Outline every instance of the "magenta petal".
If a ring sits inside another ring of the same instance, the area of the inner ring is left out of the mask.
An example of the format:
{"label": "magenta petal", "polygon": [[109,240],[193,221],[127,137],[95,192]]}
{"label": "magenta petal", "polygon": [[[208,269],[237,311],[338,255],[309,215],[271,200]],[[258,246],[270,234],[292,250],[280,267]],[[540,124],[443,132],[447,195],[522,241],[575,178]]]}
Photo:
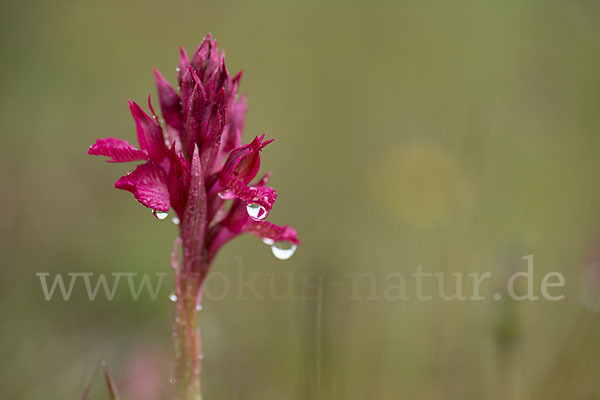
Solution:
{"label": "magenta petal", "polygon": [[115,182],[115,187],[119,189],[131,192],[138,201],[145,206],[157,211],[166,212],[170,209],[169,193],[167,183],[167,176],[164,170],[159,166],[151,161],[138,166],[135,170],[122,177]]}
{"label": "magenta petal", "polygon": [[170,202],[172,207],[181,218],[183,216],[186,203],[190,177],[190,166],[189,164],[182,154],[176,154],[173,148],[170,154],[170,166],[168,178],[168,183],[170,195]]}
{"label": "magenta petal", "polygon": [[192,64],[194,68],[203,82],[208,82],[211,77],[216,73],[221,63],[222,58],[219,53],[217,47],[217,41],[212,39],[212,36],[209,32],[205,37],[202,42],[198,47],[192,57]]}
{"label": "magenta petal", "polygon": [[222,170],[219,173],[219,180],[220,184],[230,190],[239,199],[247,203],[253,203],[261,205],[267,213],[270,211],[276,199],[277,195],[274,189],[261,185],[249,187],[247,183],[251,181],[256,175],[260,166],[260,159],[259,154],[261,149],[271,141],[263,142],[264,136],[254,138],[252,143],[232,151]]}
{"label": "magenta petal", "polygon": [[234,179],[225,180],[225,185],[231,190],[236,197],[246,203],[253,203],[258,204],[265,208],[267,212],[270,212],[277,197],[277,193],[273,188],[267,187],[251,187],[247,186],[241,181]]}
{"label": "magenta petal", "polygon": [[264,136],[257,137],[249,144],[238,148],[232,151],[231,152],[220,173],[221,180],[231,177],[241,181],[246,184],[250,182],[256,175],[260,167],[260,150],[273,141],[271,140],[263,142]]}
{"label": "magenta petal", "polygon": [[183,82],[181,87],[182,97],[182,115],[184,127],[182,137],[182,145],[185,156],[189,159],[191,159],[195,144],[201,145],[202,134],[201,134],[203,115],[207,107],[208,100],[202,83],[191,66],[183,77]]}
{"label": "magenta petal", "polygon": [[147,160],[148,156],[146,152],[138,149],[133,145],[121,139],[109,137],[109,138],[98,139],[88,150],[88,154],[93,155],[98,155],[110,157],[109,162],[129,162],[134,161]]}
{"label": "magenta petal", "polygon": [[183,241],[184,255],[187,264],[192,270],[186,272],[201,272],[203,267],[203,249],[204,239],[207,228],[206,215],[207,217],[206,190],[204,183],[203,173],[201,166],[198,148],[195,146],[192,159],[190,179],[187,203],[181,228]]}
{"label": "magenta petal", "polygon": [[209,260],[213,258],[221,247],[228,242],[243,233],[248,232],[265,239],[269,239],[275,242],[284,241],[288,241],[296,245],[301,244],[294,229],[288,226],[281,227],[266,221],[252,221],[248,215],[245,205],[242,201],[236,200],[233,204],[226,218],[212,227],[208,247]]}
{"label": "magenta petal", "polygon": [[180,88],[181,87],[183,86],[183,80],[184,76],[186,73],[189,65],[190,65],[187,53],[183,47],[180,47],[180,54],[179,65],[177,69],[178,84]]}
{"label": "magenta petal", "polygon": [[212,173],[219,151],[223,129],[225,124],[225,115],[226,113],[224,101],[224,92],[222,89],[218,95],[208,114],[204,113],[201,133],[204,145],[201,151],[201,157],[202,165],[208,173]]}
{"label": "magenta petal", "polygon": [[246,96],[242,96],[238,101],[234,103],[230,110],[229,118],[222,134],[221,147],[218,163],[225,159],[232,150],[241,146],[242,144],[242,138],[245,116],[247,112],[247,108]]}
{"label": "magenta petal", "polygon": [[295,230],[287,225],[283,227],[274,224],[267,221],[250,221],[246,227],[246,231],[251,233],[264,239],[270,239],[275,242],[280,241],[288,241],[296,245],[300,244]]}
{"label": "magenta petal", "polygon": [[157,69],[153,69],[158,93],[160,106],[164,120],[170,126],[178,130],[181,130],[183,125],[181,118],[181,101],[180,97],[173,87],[169,83]]}
{"label": "magenta petal", "polygon": [[129,100],[130,109],[136,125],[139,144],[142,150],[144,150],[148,153],[150,160],[158,163],[164,159],[167,154],[168,150],[165,143],[160,125],[149,116],[133,101]]}

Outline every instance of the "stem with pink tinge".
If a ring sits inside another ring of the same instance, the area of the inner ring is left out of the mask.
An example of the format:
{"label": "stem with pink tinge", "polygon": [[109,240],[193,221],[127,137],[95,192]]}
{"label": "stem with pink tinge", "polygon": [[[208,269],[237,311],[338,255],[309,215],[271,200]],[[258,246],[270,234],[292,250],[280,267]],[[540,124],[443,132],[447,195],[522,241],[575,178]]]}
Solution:
{"label": "stem with pink tinge", "polygon": [[201,387],[201,347],[200,332],[198,324],[198,314],[201,297],[201,291],[202,277],[197,275],[183,276],[179,267],[178,254],[178,246],[181,241],[177,239],[171,260],[174,271],[175,283],[175,294],[173,334],[175,349],[175,369],[172,381],[174,387],[177,400],[202,400]]}

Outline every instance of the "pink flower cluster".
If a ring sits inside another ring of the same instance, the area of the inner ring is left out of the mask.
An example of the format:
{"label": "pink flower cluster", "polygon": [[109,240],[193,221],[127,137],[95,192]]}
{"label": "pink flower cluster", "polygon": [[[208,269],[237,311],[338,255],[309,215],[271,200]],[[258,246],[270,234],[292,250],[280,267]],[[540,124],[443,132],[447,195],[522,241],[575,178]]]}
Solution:
{"label": "pink flower cluster", "polygon": [[140,203],[149,208],[160,218],[172,208],[180,221],[180,234],[183,247],[184,272],[206,272],[217,252],[227,242],[246,231],[260,237],[267,243],[284,243],[294,248],[299,242],[295,230],[288,226],[279,226],[265,220],[273,206],[277,196],[276,191],[267,185],[269,173],[255,181],[260,165],[260,151],[273,140],[264,140],[264,136],[256,137],[248,144],[242,146],[242,133],[247,106],[244,96],[238,98],[237,93],[241,72],[232,78],[226,68],[224,54],[217,49],[216,41],[208,34],[190,59],[182,47],[178,69],[178,91],[155,69],[154,73],[163,120],[159,120],[148,97],[149,116],[135,101],[128,102],[136,126],[139,148],[123,140],[111,137],[97,140],[89,149],[89,154],[109,157],[109,162],[126,162],[143,161],[133,171],[118,179],[115,184],[116,188],[131,192]]}

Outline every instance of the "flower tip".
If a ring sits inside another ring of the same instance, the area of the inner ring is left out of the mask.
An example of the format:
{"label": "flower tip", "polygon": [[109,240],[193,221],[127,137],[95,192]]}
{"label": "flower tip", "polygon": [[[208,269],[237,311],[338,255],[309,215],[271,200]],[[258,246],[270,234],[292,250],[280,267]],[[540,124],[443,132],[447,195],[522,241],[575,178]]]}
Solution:
{"label": "flower tip", "polygon": [[134,117],[139,116],[143,113],[143,111],[135,101],[128,99],[127,99],[129,107],[131,112]]}
{"label": "flower tip", "polygon": [[[87,153],[88,153],[88,155],[98,156],[101,155],[105,155],[100,152],[98,148],[99,147],[95,142],[94,144],[90,146]],[[110,161],[109,159],[108,161]]]}
{"label": "flower tip", "polygon": [[126,177],[130,174],[128,173],[127,175],[123,176],[116,181],[115,180],[114,186],[116,189],[125,190],[132,188],[132,185],[128,183],[127,179]]}
{"label": "flower tip", "polygon": [[[156,120],[157,118],[155,112],[154,112],[151,100],[151,94],[149,94],[147,99],[148,105],[149,108],[151,112],[155,118]],[[157,120],[156,122],[158,122]]]}
{"label": "flower tip", "polygon": [[264,140],[264,139],[266,135],[264,134],[259,137],[257,135],[253,141],[253,143],[259,144],[262,149],[264,147],[275,140],[276,139],[272,139],[265,141]]}
{"label": "flower tip", "polygon": [[199,163],[200,158],[198,145],[195,142],[194,144],[194,148],[192,156],[192,164],[193,166],[195,162]]}
{"label": "flower tip", "polygon": [[296,245],[300,245],[300,240],[298,239],[296,230],[288,225],[283,226],[282,234],[282,238]]}
{"label": "flower tip", "polygon": [[250,144],[247,145],[247,147],[259,148],[265,135],[264,134],[261,136],[255,136],[255,137]]}
{"label": "flower tip", "polygon": [[243,74],[243,70],[240,70],[235,76],[233,79],[234,84],[235,83],[239,83],[239,82],[241,79]]}
{"label": "flower tip", "polygon": [[163,82],[161,81],[166,80],[157,68],[153,68],[153,74],[155,78],[155,81],[158,81]]}
{"label": "flower tip", "polygon": [[190,74],[195,83],[201,90],[204,97],[204,87],[201,80],[200,79],[193,66],[190,64],[188,67],[188,71]]}
{"label": "flower tip", "polygon": [[263,148],[274,141],[275,141],[275,139],[271,139],[269,140],[268,140],[262,143],[261,145],[261,149]]}

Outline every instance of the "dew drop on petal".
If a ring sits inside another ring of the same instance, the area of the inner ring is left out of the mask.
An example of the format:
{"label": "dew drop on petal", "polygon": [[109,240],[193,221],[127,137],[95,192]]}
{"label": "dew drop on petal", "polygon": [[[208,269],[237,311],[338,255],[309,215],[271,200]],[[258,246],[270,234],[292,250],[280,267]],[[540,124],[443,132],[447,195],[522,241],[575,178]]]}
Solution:
{"label": "dew drop on petal", "polygon": [[168,216],[168,212],[164,212],[156,210],[153,210],[152,212],[155,217],[160,220],[164,220]]}
{"label": "dew drop on petal", "polygon": [[263,238],[262,240],[264,244],[268,245],[272,245],[276,242],[273,239],[269,238]]}
{"label": "dew drop on petal", "polygon": [[175,302],[177,301],[177,297],[176,294],[173,293],[169,295],[169,299],[171,302]]}
{"label": "dew drop on petal", "polygon": [[179,225],[180,223],[180,219],[178,217],[174,217],[173,216],[172,221],[175,225]]}
{"label": "dew drop on petal", "polygon": [[290,258],[295,253],[297,246],[289,241],[279,241],[274,243],[271,247],[272,252],[276,258],[282,260],[286,260]]}
{"label": "dew drop on petal", "polygon": [[201,311],[203,308],[204,307],[200,304],[198,304],[197,303],[196,308],[197,311]]}
{"label": "dew drop on petal", "polygon": [[262,206],[258,204],[254,203],[248,203],[247,206],[247,211],[250,218],[256,221],[260,221],[266,218],[268,214],[267,210]]}
{"label": "dew drop on petal", "polygon": [[178,66],[176,69],[176,72],[180,72],[181,70]]}

